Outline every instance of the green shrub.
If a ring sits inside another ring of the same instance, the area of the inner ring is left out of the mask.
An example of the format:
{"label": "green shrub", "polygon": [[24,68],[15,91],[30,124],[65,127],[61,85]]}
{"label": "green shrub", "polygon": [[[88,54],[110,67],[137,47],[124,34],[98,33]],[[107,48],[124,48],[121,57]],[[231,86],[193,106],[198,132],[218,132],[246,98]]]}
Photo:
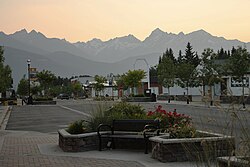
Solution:
{"label": "green shrub", "polygon": [[36,97],[35,96],[34,101],[52,101],[54,99],[51,97]]}
{"label": "green shrub", "polygon": [[70,124],[66,131],[71,134],[79,134],[84,133],[88,131],[87,126],[87,122],[83,120],[78,120],[80,121],[76,121]]}
{"label": "green shrub", "polygon": [[91,114],[91,116],[88,121],[87,128],[88,130],[92,131],[96,131],[99,124],[108,124],[110,125],[114,119],[142,119],[146,118],[146,115],[142,106],[138,105],[131,104],[123,102],[120,102],[115,104],[111,107],[107,106],[108,105],[99,104]]}
{"label": "green shrub", "polygon": [[146,115],[142,106],[138,105],[136,105],[124,102],[120,102],[115,104],[107,111],[109,116],[120,117],[124,119],[142,119],[146,117]]}

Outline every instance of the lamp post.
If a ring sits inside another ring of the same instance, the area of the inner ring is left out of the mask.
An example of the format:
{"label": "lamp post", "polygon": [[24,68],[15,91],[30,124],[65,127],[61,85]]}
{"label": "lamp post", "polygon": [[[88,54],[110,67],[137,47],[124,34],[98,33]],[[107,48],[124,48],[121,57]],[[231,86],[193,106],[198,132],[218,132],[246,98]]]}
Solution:
{"label": "lamp post", "polygon": [[31,62],[29,58],[27,61],[28,69],[28,103],[26,104],[30,104],[30,66]]}

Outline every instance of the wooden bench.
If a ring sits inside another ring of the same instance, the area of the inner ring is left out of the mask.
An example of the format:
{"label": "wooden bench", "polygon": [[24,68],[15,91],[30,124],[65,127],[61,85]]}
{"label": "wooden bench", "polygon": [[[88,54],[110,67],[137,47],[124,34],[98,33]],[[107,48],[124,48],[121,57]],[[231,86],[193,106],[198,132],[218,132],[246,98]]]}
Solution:
{"label": "wooden bench", "polygon": [[[159,135],[159,121],[157,120],[113,120],[112,125],[100,124],[98,127],[97,131],[99,139],[99,151],[103,150],[102,149],[102,139],[105,138],[111,139],[111,146],[114,150],[115,148],[115,144],[114,139],[138,139],[143,140],[143,141],[145,145],[145,154],[149,153],[148,152],[148,147],[149,137]],[[101,132],[105,128],[109,130],[105,133]]]}

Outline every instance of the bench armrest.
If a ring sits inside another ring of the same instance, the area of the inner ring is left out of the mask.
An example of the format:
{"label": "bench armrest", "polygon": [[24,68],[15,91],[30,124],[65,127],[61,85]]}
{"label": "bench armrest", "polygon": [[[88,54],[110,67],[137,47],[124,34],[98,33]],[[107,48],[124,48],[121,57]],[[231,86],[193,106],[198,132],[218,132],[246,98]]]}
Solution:
{"label": "bench armrest", "polygon": [[114,133],[113,130],[112,126],[105,124],[100,124],[97,129],[98,136],[101,136],[101,132],[100,134],[101,128],[106,127],[108,127],[109,128],[111,133],[113,134]]}
{"label": "bench armrest", "polygon": [[143,133],[145,139],[145,137],[147,137],[146,131],[147,132],[156,132],[156,135],[159,136],[160,131],[158,127],[157,126],[148,124],[149,125],[145,125]]}

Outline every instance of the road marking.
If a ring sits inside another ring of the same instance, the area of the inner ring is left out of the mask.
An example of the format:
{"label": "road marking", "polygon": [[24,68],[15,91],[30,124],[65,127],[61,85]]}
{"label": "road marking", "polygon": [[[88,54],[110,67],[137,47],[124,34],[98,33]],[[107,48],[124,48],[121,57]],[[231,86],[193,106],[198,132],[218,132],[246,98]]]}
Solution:
{"label": "road marking", "polygon": [[62,108],[75,112],[86,116],[89,117],[91,117],[91,115],[80,111],[78,110],[73,109],[62,105],[57,105],[60,106]]}

